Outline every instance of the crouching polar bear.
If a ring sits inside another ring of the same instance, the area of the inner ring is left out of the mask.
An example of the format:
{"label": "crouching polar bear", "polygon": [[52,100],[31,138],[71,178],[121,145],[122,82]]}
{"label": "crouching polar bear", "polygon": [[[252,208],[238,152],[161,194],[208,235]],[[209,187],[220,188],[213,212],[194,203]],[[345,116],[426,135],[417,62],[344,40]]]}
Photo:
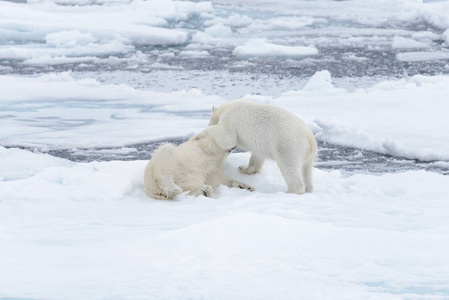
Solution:
{"label": "crouching polar bear", "polygon": [[246,174],[252,174],[260,172],[265,159],[275,160],[288,186],[288,193],[302,194],[313,191],[312,173],[313,165],[317,155],[317,143],[313,134],[306,124],[295,115],[279,107],[265,104],[259,104],[247,99],[242,99],[225,103],[216,108],[214,107],[211,116],[209,126],[203,133],[214,137],[219,146],[225,149],[237,146],[251,152],[249,165],[239,167],[240,172]]}
{"label": "crouching polar bear", "polygon": [[235,147],[226,148],[220,148],[212,137],[205,133],[199,135],[178,146],[168,143],[161,146],[155,151],[147,165],[144,172],[144,182],[146,190],[149,196],[156,199],[168,200],[185,191],[191,191],[188,195],[212,197],[214,190],[221,184],[251,191],[256,190],[251,186],[237,181],[229,177],[225,176],[222,172],[222,164],[225,159]]}

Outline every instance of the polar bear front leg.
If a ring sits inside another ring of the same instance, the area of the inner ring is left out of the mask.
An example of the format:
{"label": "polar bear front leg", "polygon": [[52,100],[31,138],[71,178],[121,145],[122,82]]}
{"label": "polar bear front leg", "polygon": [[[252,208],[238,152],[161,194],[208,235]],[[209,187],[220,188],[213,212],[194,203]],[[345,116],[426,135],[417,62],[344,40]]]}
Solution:
{"label": "polar bear front leg", "polygon": [[208,185],[203,185],[198,188],[199,189],[194,190],[187,194],[189,196],[193,196],[197,197],[202,195],[206,197],[212,197],[213,195],[213,190],[212,186]]}
{"label": "polar bear front leg", "polygon": [[241,166],[238,168],[240,172],[244,174],[251,175],[256,173],[260,173],[262,167],[265,161],[265,157],[252,153],[248,166]]}

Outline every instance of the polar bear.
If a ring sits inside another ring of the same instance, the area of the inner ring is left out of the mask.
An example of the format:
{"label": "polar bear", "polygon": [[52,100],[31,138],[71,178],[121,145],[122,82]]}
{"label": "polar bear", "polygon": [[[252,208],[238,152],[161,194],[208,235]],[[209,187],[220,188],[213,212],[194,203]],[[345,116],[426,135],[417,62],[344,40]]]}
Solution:
{"label": "polar bear", "polygon": [[233,147],[226,150],[219,147],[212,137],[200,132],[201,136],[194,137],[182,144],[178,146],[168,143],[161,146],[155,151],[147,165],[144,172],[144,182],[147,193],[150,197],[157,199],[167,200],[171,199],[178,194],[184,191],[191,191],[188,195],[212,197],[214,191],[221,183],[230,187],[236,187],[250,191],[255,191],[253,187],[235,180],[222,174],[222,164],[225,159],[232,151]]}
{"label": "polar bear", "polygon": [[260,172],[265,159],[275,160],[288,186],[288,193],[302,194],[313,191],[312,173],[313,165],[317,155],[317,143],[313,134],[306,124],[296,116],[282,108],[266,104],[259,104],[247,99],[241,99],[225,103],[216,108],[214,107],[211,116],[209,126],[204,132],[214,137],[219,146],[225,149],[237,146],[246,150],[252,151],[248,166],[239,167],[240,172],[246,174],[252,174]]}

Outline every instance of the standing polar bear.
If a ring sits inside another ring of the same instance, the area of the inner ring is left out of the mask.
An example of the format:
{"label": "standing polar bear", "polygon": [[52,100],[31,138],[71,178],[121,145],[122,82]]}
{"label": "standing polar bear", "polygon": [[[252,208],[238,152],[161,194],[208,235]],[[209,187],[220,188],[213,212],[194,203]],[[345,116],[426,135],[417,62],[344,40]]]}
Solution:
{"label": "standing polar bear", "polygon": [[229,150],[219,147],[213,138],[204,133],[199,135],[178,146],[169,143],[161,146],[154,152],[144,171],[144,182],[146,190],[149,196],[156,199],[168,200],[185,191],[190,191],[189,195],[211,197],[214,190],[221,184],[233,187],[254,191],[253,187],[237,181],[229,177],[225,176],[222,172],[222,163],[229,154],[235,147],[226,148]]}
{"label": "standing polar bear", "polygon": [[246,174],[252,174],[260,172],[265,159],[271,159],[276,161],[288,186],[288,193],[302,194],[313,191],[312,173],[313,165],[317,155],[317,143],[313,134],[306,124],[293,114],[279,107],[265,104],[259,104],[247,99],[243,99],[228,102],[216,108],[214,106],[209,125],[205,132],[214,137],[221,148],[231,148],[236,146],[251,151],[249,165],[239,167],[240,172]]}

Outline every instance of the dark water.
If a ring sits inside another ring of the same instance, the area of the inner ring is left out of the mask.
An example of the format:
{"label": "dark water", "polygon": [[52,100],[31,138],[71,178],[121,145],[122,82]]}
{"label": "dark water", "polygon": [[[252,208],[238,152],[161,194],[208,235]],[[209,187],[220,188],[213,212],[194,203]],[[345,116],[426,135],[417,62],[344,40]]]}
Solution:
{"label": "dark water", "polygon": [[[179,73],[185,73],[191,71],[207,72],[212,71],[247,74],[250,79],[257,79],[258,75],[268,74],[278,78],[289,78],[306,79],[311,77],[316,72],[320,70],[328,70],[334,78],[351,77],[367,77],[371,76],[391,78],[401,78],[418,74],[425,75],[440,75],[449,73],[449,59],[444,59],[429,61],[405,62],[397,60],[396,55],[401,52],[387,47],[381,50],[367,47],[333,46],[316,46],[320,54],[311,58],[306,57],[293,59],[285,58],[261,58],[239,59],[232,55],[233,48],[217,48],[209,50],[211,56],[205,57],[193,57],[189,58],[181,57],[159,58],[157,54],[152,56],[151,52],[155,50],[154,47],[141,48],[142,52],[150,57],[147,63],[141,63],[138,70],[129,71],[129,63],[125,62],[111,65],[90,63],[78,63],[55,65],[29,66],[17,61],[0,61],[0,75],[8,74],[32,75],[45,73],[70,71],[77,72],[91,72],[104,73],[117,71],[134,72],[145,74],[155,72],[162,69],[152,65],[157,62],[175,68],[179,68]],[[181,47],[161,49],[160,54],[167,53],[178,53],[185,50]],[[347,59],[348,52],[351,56],[359,57],[364,59]],[[436,41],[441,44],[444,41]],[[247,64],[239,64],[243,62]]]}
{"label": "dark water", "polygon": [[[411,170],[424,170],[449,175],[449,164],[440,164],[432,162],[424,162],[417,160],[399,158],[392,156],[380,154],[375,152],[325,143],[318,141],[319,155],[316,165],[317,168],[327,170],[339,170],[350,173],[388,173],[401,172]],[[141,144],[130,145],[126,147],[85,149],[69,149],[49,150],[47,153],[54,156],[71,160],[77,162],[107,161],[118,160],[128,161],[135,160],[149,160],[156,148],[162,144],[169,142],[178,145],[187,139],[172,139]],[[233,152],[243,152],[239,148]]]}

